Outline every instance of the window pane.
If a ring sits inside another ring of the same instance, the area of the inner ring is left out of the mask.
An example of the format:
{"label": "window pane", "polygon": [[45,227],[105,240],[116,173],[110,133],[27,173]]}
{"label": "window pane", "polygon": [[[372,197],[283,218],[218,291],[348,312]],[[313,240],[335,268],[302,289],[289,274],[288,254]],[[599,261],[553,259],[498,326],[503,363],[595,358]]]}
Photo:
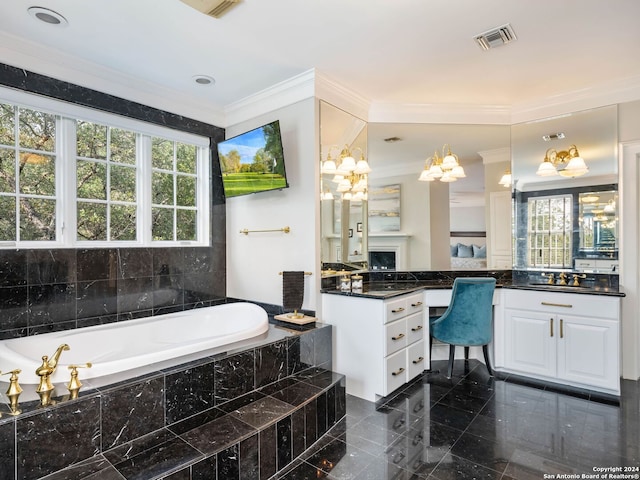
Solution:
{"label": "window pane", "polygon": [[152,179],[152,191],[153,203],[157,205],[174,205],[174,192],[173,175],[159,172],[153,172]]}
{"label": "window pane", "polygon": [[197,151],[195,145],[177,144],[176,156],[177,164],[177,171],[186,173],[196,174],[196,157]]}
{"label": "window pane", "polygon": [[0,240],[5,241],[16,241],[16,226],[15,197],[6,197],[2,196],[0,199]]}
{"label": "window pane", "polygon": [[38,195],[55,196],[55,157],[48,155],[43,155],[21,152],[20,155],[20,172],[19,176],[20,188],[21,193]]}
{"label": "window pane", "polygon": [[16,184],[15,173],[15,151],[7,149],[0,149],[0,192],[15,193]]}
{"label": "window pane", "polygon": [[20,202],[20,239],[24,241],[51,240],[55,240],[55,200],[30,198],[21,197]]}
{"label": "window pane", "polygon": [[98,159],[106,159],[107,153],[107,126],[96,124],[91,122],[77,121],[77,155],[84,157]]}
{"label": "window pane", "polygon": [[15,118],[15,111],[13,106],[2,104],[0,104],[0,144],[14,146],[15,144],[15,132],[14,128]]}
{"label": "window pane", "polygon": [[177,205],[184,206],[196,206],[196,178],[179,175],[177,178]]}
{"label": "window pane", "polygon": [[131,164],[131,165],[135,164],[136,157],[136,153],[135,149],[136,145],[136,136],[134,132],[127,131],[121,129],[113,128],[111,129],[110,158],[112,162]]}
{"label": "window pane", "polygon": [[136,240],[136,206],[112,205],[110,211],[110,234],[111,240]]}
{"label": "window pane", "polygon": [[173,233],[174,229],[173,220],[174,218],[173,213],[173,209],[161,208],[152,208],[152,232],[153,240],[173,240]]}
{"label": "window pane", "polygon": [[177,240],[197,240],[196,223],[196,211],[192,210],[177,209]]}
{"label": "window pane", "polygon": [[77,160],[77,196],[80,198],[95,199],[106,200],[106,164],[88,161]]}
{"label": "window pane", "polygon": [[134,202],[136,201],[136,172],[134,168],[117,166],[112,164],[110,169],[111,181],[110,185],[111,193],[111,200]]}
{"label": "window pane", "polygon": [[169,170],[173,170],[173,164],[174,142],[172,141],[160,138],[152,138],[152,164],[153,168]]}
{"label": "window pane", "polygon": [[107,233],[106,224],[107,213],[106,209],[106,205],[102,204],[89,203],[85,202],[78,202],[77,221],[77,236],[78,240],[106,240]]}
{"label": "window pane", "polygon": [[20,147],[51,152],[55,150],[55,117],[52,115],[32,110],[19,108],[19,143]]}

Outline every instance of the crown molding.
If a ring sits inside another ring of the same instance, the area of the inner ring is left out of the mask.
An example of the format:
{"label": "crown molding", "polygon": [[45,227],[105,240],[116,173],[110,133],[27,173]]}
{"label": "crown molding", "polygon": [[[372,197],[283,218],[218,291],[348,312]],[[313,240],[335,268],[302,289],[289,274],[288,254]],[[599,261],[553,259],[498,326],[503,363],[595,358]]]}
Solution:
{"label": "crown molding", "polygon": [[315,96],[315,69],[310,69],[300,74],[278,83],[257,93],[226,106],[224,127],[228,127],[261,115]]}
{"label": "crown molding", "polygon": [[348,88],[344,86],[320,71],[315,70],[315,95],[318,99],[323,100],[365,121],[369,121],[370,100]]}
{"label": "crown molding", "polygon": [[372,102],[369,114],[369,121],[380,123],[428,123],[451,124],[502,124],[509,125],[511,121],[511,110],[509,106],[503,105],[470,105],[448,104],[395,104],[379,102]]}
{"label": "crown molding", "polygon": [[511,147],[504,147],[496,149],[480,151],[478,153],[482,158],[483,164],[487,164],[507,162],[511,161]]}
{"label": "crown molding", "polygon": [[585,88],[528,102],[512,105],[511,124],[521,123],[594,108],[633,101],[640,99],[640,75]]}
{"label": "crown molding", "polygon": [[0,56],[2,63],[60,80],[180,115],[199,120],[219,127],[224,121],[223,111],[212,106],[203,107],[202,100],[175,90],[150,82],[146,82],[135,77],[90,61],[71,56],[61,51],[39,45],[0,31]]}

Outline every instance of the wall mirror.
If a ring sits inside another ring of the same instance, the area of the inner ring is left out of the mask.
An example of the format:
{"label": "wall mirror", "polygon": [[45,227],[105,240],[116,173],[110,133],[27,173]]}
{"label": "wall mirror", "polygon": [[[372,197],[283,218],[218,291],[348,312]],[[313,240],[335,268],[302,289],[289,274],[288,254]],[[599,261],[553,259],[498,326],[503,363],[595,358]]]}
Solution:
{"label": "wall mirror", "polygon": [[607,106],[528,123],[516,124],[511,127],[512,174],[515,206],[515,252],[514,267],[518,269],[548,269],[611,272],[617,272],[618,244],[618,211],[617,106]]}
{"label": "wall mirror", "polygon": [[[375,228],[374,222],[381,222],[371,217],[368,242],[370,257],[381,252],[395,254],[395,269],[404,270],[486,269],[488,259],[473,255],[473,244],[480,248],[488,243],[489,219],[489,196],[492,191],[509,192],[498,181],[510,165],[510,126],[504,125],[402,123],[382,123],[372,122],[368,124],[369,160],[372,170],[369,180],[372,194],[369,199],[370,215],[377,211],[375,192],[396,191],[399,198],[398,218],[393,218],[392,226],[385,229]],[[464,169],[466,177],[451,183],[418,181],[427,158],[433,156],[436,150],[441,157],[444,144],[448,144]],[[451,246],[459,243],[468,246],[470,254],[458,258],[451,256]],[[506,268],[511,268],[512,262],[509,248]],[[390,202],[386,205],[389,212],[396,208]],[[379,260],[382,266],[388,261],[385,255]],[[504,234],[510,241],[510,227]]]}
{"label": "wall mirror", "polygon": [[[321,173],[321,258],[323,274],[332,274],[342,269],[353,270],[366,269],[368,257],[367,243],[368,195],[368,173],[361,173],[367,170],[352,169],[345,172],[340,170],[341,162],[349,155],[356,163],[367,158],[367,122],[324,101],[320,101],[320,157],[319,166]],[[333,169],[327,166],[333,161]]]}

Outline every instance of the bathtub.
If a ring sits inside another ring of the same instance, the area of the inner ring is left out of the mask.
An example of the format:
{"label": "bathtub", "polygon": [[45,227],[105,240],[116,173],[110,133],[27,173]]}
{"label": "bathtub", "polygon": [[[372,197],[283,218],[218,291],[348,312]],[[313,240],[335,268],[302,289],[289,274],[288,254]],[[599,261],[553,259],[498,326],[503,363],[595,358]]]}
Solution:
{"label": "bathtub", "polygon": [[51,356],[61,344],[68,344],[70,349],[61,353],[56,372],[51,377],[53,383],[69,381],[68,365],[92,362],[92,367],[81,371],[81,379],[98,378],[204,351],[259,336],[268,330],[268,316],[265,310],[255,304],[238,302],[122,322],[0,341],[0,370],[5,371],[21,368],[20,385],[38,384],[39,378],[34,372],[42,362],[42,355]]}

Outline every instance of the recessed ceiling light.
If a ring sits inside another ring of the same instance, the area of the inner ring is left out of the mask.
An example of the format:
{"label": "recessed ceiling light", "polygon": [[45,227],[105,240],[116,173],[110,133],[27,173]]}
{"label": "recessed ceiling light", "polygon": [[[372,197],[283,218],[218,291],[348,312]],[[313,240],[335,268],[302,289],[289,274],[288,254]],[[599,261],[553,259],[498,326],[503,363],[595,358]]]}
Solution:
{"label": "recessed ceiling light", "polygon": [[212,77],[207,75],[196,75],[192,77],[195,82],[199,85],[204,85],[202,86],[210,85],[214,85],[216,80]]}
{"label": "recessed ceiling light", "polygon": [[67,26],[68,22],[65,17],[54,11],[50,9],[36,6],[28,7],[28,13],[33,17],[38,20],[51,25],[58,26]]}

